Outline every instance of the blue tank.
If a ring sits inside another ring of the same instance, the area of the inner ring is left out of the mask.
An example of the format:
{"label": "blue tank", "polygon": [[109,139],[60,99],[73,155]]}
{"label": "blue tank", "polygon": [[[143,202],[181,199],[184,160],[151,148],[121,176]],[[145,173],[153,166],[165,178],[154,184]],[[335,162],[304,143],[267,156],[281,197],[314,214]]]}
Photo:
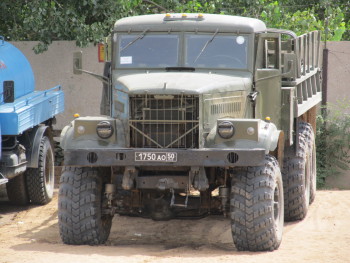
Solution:
{"label": "blue tank", "polygon": [[11,80],[14,85],[14,98],[15,100],[34,91],[35,85],[34,75],[31,66],[29,62],[22,52],[10,43],[4,41],[4,39],[0,36],[0,92],[1,96],[0,100],[0,104],[4,104],[4,87],[7,83],[11,85],[11,82],[6,83]]}
{"label": "blue tank", "polygon": [[29,62],[22,52],[14,46],[6,41],[0,35],[0,119],[1,135],[19,135],[29,129],[34,127],[58,114],[64,110],[64,95],[60,86],[42,91],[35,91],[35,83],[33,71]]}

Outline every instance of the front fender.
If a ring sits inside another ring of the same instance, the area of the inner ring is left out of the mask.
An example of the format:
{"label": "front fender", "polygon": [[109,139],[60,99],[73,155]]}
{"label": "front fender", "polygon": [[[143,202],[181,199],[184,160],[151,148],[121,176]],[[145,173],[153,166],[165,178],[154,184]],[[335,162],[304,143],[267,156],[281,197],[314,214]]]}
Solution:
{"label": "front fender", "polygon": [[[217,120],[217,124],[223,121],[230,121],[235,128],[235,133],[233,137],[229,139],[224,139],[219,136],[217,132],[217,125],[212,129],[206,139],[205,147],[212,148],[227,148],[248,149],[252,149],[256,148],[265,149],[266,154],[273,151],[277,148],[280,135],[282,131],[277,129],[276,125],[272,123],[261,120],[253,119],[237,119],[226,118]],[[255,133],[251,134],[247,133],[248,128],[253,128]]]}
{"label": "front fender", "polygon": [[[70,124],[64,127],[61,133],[61,146],[64,150],[81,149],[86,149],[111,148],[126,147],[125,142],[126,142],[124,128],[122,122],[117,119],[112,118],[108,117],[79,117],[71,122]],[[111,137],[107,139],[103,139],[98,136],[96,131],[97,125],[102,121],[109,121],[113,128],[113,133]]]}

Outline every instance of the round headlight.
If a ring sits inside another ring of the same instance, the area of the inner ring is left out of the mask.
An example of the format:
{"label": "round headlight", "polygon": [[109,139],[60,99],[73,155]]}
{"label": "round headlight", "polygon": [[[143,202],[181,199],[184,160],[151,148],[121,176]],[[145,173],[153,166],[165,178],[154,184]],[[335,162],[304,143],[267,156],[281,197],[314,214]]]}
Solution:
{"label": "round headlight", "polygon": [[101,122],[97,124],[97,126],[96,131],[99,137],[103,139],[107,139],[111,137],[113,133],[113,127],[110,122],[106,121],[101,121]]}
{"label": "round headlight", "polygon": [[218,126],[217,131],[220,137],[224,139],[229,139],[234,136],[235,130],[235,129],[232,123],[228,121],[224,121],[218,124]]}

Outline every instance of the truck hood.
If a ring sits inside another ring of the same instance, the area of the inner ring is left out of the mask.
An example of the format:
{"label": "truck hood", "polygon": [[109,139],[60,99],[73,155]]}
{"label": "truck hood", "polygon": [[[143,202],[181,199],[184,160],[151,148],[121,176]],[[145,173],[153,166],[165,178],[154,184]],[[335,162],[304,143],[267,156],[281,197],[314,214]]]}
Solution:
{"label": "truck hood", "polygon": [[205,94],[205,93],[245,90],[250,89],[252,82],[252,77],[250,73],[246,72],[240,72],[240,76],[230,76],[211,73],[177,72],[158,72],[156,73],[143,73],[119,76],[116,80],[118,85],[122,85],[125,90],[130,94],[142,94],[146,91],[151,94],[178,94],[182,93],[189,94]]}

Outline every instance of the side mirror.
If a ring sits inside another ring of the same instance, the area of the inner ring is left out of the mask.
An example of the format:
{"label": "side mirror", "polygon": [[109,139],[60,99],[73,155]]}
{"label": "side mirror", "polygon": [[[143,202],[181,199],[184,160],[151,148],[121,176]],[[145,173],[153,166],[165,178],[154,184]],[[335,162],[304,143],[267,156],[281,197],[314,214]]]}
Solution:
{"label": "side mirror", "polygon": [[79,52],[74,52],[73,55],[73,73],[76,74],[82,74],[82,51],[77,51]]}
{"label": "side mirror", "polygon": [[89,75],[93,76],[103,82],[109,85],[109,78],[108,78],[105,76],[101,75],[85,70],[82,69],[82,51],[78,51],[80,52],[74,52],[73,55],[73,73],[76,74],[80,74],[85,73]]}

